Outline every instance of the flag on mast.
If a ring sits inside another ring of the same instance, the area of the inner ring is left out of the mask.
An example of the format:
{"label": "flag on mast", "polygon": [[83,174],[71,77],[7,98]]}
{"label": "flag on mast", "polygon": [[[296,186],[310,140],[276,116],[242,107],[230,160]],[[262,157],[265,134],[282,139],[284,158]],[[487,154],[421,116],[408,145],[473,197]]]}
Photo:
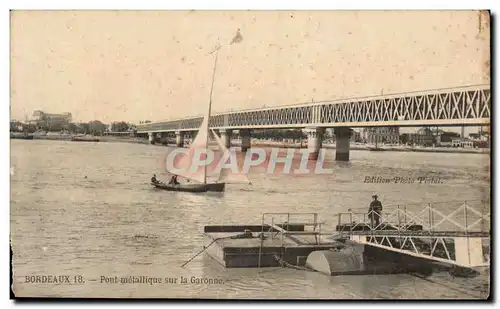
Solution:
{"label": "flag on mast", "polygon": [[238,28],[236,33],[229,45],[236,44],[234,43],[239,43],[241,42],[243,38],[240,32],[240,29]]}

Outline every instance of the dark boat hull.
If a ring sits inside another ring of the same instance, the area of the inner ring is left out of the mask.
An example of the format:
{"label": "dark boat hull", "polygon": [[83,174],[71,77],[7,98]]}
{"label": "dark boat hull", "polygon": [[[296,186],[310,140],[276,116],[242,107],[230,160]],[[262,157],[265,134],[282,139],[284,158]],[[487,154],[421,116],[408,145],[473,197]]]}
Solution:
{"label": "dark boat hull", "polygon": [[92,139],[80,138],[75,137],[75,138],[70,139],[75,142],[99,142],[100,140],[96,138],[97,139],[90,138]]}
{"label": "dark boat hull", "polygon": [[157,184],[151,183],[155,188],[169,191],[192,192],[196,193],[211,192],[223,192],[225,188],[225,183],[198,184],[183,184],[175,185],[161,184]]}
{"label": "dark boat hull", "polygon": [[29,135],[25,136],[11,136],[10,139],[17,139],[32,140],[34,139],[34,136],[32,135]]}

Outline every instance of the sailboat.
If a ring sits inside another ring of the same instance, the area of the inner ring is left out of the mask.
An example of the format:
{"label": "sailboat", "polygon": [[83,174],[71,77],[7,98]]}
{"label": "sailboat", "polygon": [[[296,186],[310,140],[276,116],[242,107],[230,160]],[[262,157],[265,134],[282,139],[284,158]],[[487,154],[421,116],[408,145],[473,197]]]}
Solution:
{"label": "sailboat", "polygon": [[[207,150],[209,147],[209,137],[211,132],[217,142],[217,146],[220,152],[224,154],[229,151],[224,145],[218,136],[213,130],[209,131],[209,122],[211,111],[212,97],[217,61],[217,53],[220,46],[216,50],[215,60],[212,79],[212,83],[210,93],[210,98],[207,112],[204,116],[201,126],[195,138],[189,147],[186,155],[185,155],[177,162],[180,167],[184,168],[184,172],[178,173],[180,172],[173,173],[189,181],[193,181],[196,183],[169,184],[159,183],[151,183],[155,188],[171,191],[196,192],[196,193],[207,192],[224,192],[226,183],[224,180],[224,174],[223,170],[219,171],[218,180],[211,182],[207,179],[208,174],[207,165],[196,171],[192,171],[190,168],[193,161],[193,158],[196,153],[195,149],[202,149]],[[250,181],[244,176],[244,182],[250,183]]]}

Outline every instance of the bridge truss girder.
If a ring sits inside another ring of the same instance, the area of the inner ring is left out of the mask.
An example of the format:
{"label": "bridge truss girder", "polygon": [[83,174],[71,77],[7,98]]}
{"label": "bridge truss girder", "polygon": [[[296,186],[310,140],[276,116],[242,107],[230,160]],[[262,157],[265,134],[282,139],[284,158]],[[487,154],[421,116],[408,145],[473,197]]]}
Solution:
{"label": "bridge truss girder", "polygon": [[[280,128],[321,127],[366,127],[389,126],[470,126],[489,125],[491,116],[491,92],[489,87],[462,88],[464,89],[411,94],[404,96],[390,96],[351,100],[346,100],[284,107],[237,111],[213,115],[210,120],[210,126],[215,129]],[[183,131],[198,130],[203,117],[194,117],[169,121],[138,125],[138,132],[165,132],[178,130]]]}

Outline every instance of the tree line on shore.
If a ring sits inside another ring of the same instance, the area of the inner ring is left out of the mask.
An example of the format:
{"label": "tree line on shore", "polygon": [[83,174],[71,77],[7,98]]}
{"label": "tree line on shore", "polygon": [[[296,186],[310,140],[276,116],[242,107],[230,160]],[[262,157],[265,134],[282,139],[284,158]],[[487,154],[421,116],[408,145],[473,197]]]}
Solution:
{"label": "tree line on shore", "polygon": [[[97,120],[87,122],[69,123],[68,124],[58,123],[54,124],[48,123],[25,123],[18,121],[11,121],[10,126],[10,132],[22,132],[33,133],[37,131],[50,132],[65,132],[75,134],[81,134],[102,135],[106,132],[130,132],[131,130],[135,130],[135,125],[124,121],[113,122],[109,125]],[[279,140],[287,139],[300,140],[307,138],[306,134],[300,129],[291,129],[287,130],[279,129],[261,129],[261,130],[252,130],[252,137],[264,139]]]}
{"label": "tree line on shore", "polygon": [[124,121],[114,122],[109,125],[98,120],[94,120],[89,122],[69,123],[66,124],[62,123],[57,123],[53,124],[48,122],[44,123],[25,123],[17,121],[11,121],[10,126],[10,132],[24,132],[33,133],[37,131],[50,132],[67,132],[75,134],[82,134],[101,135],[105,132],[130,132],[130,130],[135,130],[135,125]]}

